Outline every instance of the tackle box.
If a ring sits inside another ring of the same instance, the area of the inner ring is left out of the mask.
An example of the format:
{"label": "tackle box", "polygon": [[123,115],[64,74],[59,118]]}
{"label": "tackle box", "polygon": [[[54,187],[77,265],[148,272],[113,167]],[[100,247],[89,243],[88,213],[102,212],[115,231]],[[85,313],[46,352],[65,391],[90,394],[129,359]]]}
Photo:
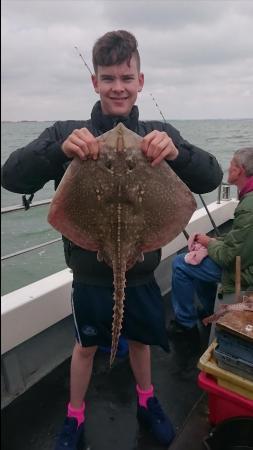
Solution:
{"label": "tackle box", "polygon": [[234,334],[216,326],[216,331],[215,333],[217,342],[219,345],[219,350],[232,357],[241,359],[248,362],[249,364],[253,365],[253,341],[251,340],[242,339],[241,337]]}
{"label": "tackle box", "polygon": [[214,350],[214,358],[217,362],[218,366],[223,369],[230,371],[244,378],[246,378],[252,381],[253,381],[253,363],[247,361],[239,357],[235,357],[222,351],[221,352],[221,348],[220,343]]}

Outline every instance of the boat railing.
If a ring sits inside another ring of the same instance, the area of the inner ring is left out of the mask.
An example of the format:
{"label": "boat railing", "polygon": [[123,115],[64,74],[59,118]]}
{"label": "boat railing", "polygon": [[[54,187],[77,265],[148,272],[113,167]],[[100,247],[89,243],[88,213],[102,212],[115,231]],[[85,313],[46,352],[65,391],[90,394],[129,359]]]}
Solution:
{"label": "boat railing", "polygon": [[[1,261],[2,261],[27,253],[46,246],[53,244],[62,240],[61,236],[60,238],[53,239],[40,244],[35,245],[9,254],[5,255],[1,257]],[[27,209],[25,205],[24,204],[22,205],[15,205],[1,208],[1,215],[19,211],[20,210],[25,210]],[[29,208],[41,207],[41,206],[50,204],[51,200],[52,199],[43,199],[45,200],[40,200],[30,204]]]}
{"label": "boat railing", "polygon": [[[25,210],[27,209],[25,205],[24,204],[22,205],[17,205],[9,206],[1,208],[1,215],[9,213],[14,212],[21,210]],[[30,204],[29,208],[32,208],[50,204],[51,203],[51,199],[47,199],[43,200],[40,200]]]}
{"label": "boat railing", "polygon": [[38,249],[52,244],[58,242],[62,240],[62,238],[60,237],[37,245],[18,251],[5,255],[1,257],[1,261],[9,259],[32,251]]}
{"label": "boat railing", "polygon": [[[35,250],[55,243],[61,241],[61,237],[55,239],[27,248],[5,255],[1,257],[1,261],[3,261]],[[231,199],[230,184],[222,182],[218,189],[217,204],[219,204],[223,201],[228,201]],[[21,205],[17,205],[5,207],[1,208],[1,215],[14,212],[21,210],[26,210],[27,208],[25,204]],[[38,201],[30,203],[29,208],[33,208],[42,206],[50,204],[51,199],[47,199]]]}

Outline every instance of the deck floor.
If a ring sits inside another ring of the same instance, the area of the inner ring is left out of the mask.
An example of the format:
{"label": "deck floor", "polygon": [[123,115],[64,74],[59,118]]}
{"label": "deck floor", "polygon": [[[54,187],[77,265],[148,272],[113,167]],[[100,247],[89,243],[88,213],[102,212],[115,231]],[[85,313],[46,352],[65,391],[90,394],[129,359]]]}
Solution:
{"label": "deck floor", "polygon": [[[128,357],[118,359],[110,371],[108,355],[98,352],[95,358],[93,377],[88,392],[86,400],[87,409],[86,430],[87,450],[158,450],[164,447],[157,445],[148,434],[139,429],[136,417],[136,398],[134,381],[130,367]],[[198,358],[207,344],[207,334],[203,330],[202,339],[202,349],[194,358],[190,358],[174,349],[168,354],[159,348],[152,348],[152,378],[155,388],[155,392],[163,407],[170,417],[176,429],[177,435],[169,450],[201,450],[203,437],[207,435],[210,428],[207,415],[207,403],[205,395],[197,386],[197,376],[199,372],[196,365]],[[69,359],[50,374],[13,402],[2,411],[2,437],[1,445],[3,450],[53,450],[55,438],[64,418],[69,394]]]}

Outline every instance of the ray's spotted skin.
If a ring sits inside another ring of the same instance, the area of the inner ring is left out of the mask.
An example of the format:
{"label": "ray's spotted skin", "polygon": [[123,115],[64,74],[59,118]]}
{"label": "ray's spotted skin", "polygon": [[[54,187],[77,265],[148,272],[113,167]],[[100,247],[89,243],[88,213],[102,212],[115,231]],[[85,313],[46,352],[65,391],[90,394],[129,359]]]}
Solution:
{"label": "ray's spotted skin", "polygon": [[249,311],[253,312],[253,297],[251,296],[243,296],[243,298],[242,302],[233,304],[224,304],[220,305],[219,309],[212,315],[209,316],[203,319],[203,323],[204,325],[208,325],[210,323],[217,322],[218,319],[222,317],[227,313],[233,311]]}
{"label": "ray's spotted skin", "polygon": [[82,248],[97,252],[98,261],[104,260],[113,269],[114,291],[114,300],[112,334],[112,344],[110,362],[111,366],[115,357],[123,321],[126,278],[125,273],[138,261],[143,261],[143,253],[152,251],[160,248],[175,238],[186,226],[196,208],[196,202],[190,190],[177,176],[164,160],[154,168],[141,151],[142,138],[120,123],[113,129],[97,138],[99,142],[100,152],[97,160],[88,159],[83,161],[78,158],[74,159],[65,173],[52,201],[48,217],[49,223],[71,241]]}

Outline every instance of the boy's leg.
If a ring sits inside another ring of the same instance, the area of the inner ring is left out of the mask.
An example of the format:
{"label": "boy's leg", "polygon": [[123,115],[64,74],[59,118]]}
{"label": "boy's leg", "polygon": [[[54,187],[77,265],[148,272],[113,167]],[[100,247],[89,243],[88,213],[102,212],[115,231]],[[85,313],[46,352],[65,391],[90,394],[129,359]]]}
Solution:
{"label": "boy's leg", "polygon": [[[194,295],[196,283],[197,282],[199,287],[204,281],[204,284],[212,282],[215,283],[219,282],[221,278],[221,268],[207,256],[199,265],[192,265],[185,262],[184,259],[185,254],[180,254],[175,257],[173,261],[172,272],[172,303],[177,322],[186,327],[191,328],[196,325],[198,317],[194,303]],[[206,290],[206,299],[205,297],[206,304],[214,300],[208,297],[213,297],[213,291]]]}
{"label": "boy's leg", "polygon": [[131,367],[136,381],[138,385],[142,390],[146,390],[150,389],[151,385],[151,368],[150,347],[138,342],[128,340],[129,348],[129,354]]}
{"label": "boy's leg", "polygon": [[150,346],[134,341],[129,341],[129,354],[131,367],[137,384],[136,388],[138,397],[137,408],[137,417],[140,424],[147,428],[156,440],[163,445],[169,445],[172,441],[175,435],[173,427],[169,419],[162,409],[156,397],[154,397],[154,391],[151,382],[151,369]]}
{"label": "boy's leg", "polygon": [[70,402],[73,408],[80,408],[83,403],[84,397],[88,388],[92,372],[93,362],[94,356],[96,352],[97,348],[96,346],[92,347],[82,347],[80,344],[76,343],[73,351],[71,363],[70,391]]}
{"label": "boy's leg", "polygon": [[97,347],[81,347],[81,344],[76,343],[73,351],[71,365],[70,390],[70,402],[68,406],[67,416],[65,419],[63,426],[56,443],[55,450],[64,450],[67,448],[70,450],[78,450],[84,447],[84,422],[85,418],[84,416],[85,410],[84,397],[88,388],[91,376],[93,364],[93,360]]}
{"label": "boy's leg", "polygon": [[82,319],[83,315],[82,306],[88,298],[88,295],[86,286],[79,283],[73,285],[72,296],[72,308],[76,332],[77,341],[74,347],[72,355],[70,377],[70,401],[68,405],[66,417],[62,428],[57,440],[56,445],[54,450],[64,450],[67,448],[70,450],[78,450],[83,448],[84,442],[85,405],[84,400],[85,395],[88,388],[92,372],[93,361],[97,346],[92,346],[88,347],[82,346],[82,334],[80,331],[82,327]]}

